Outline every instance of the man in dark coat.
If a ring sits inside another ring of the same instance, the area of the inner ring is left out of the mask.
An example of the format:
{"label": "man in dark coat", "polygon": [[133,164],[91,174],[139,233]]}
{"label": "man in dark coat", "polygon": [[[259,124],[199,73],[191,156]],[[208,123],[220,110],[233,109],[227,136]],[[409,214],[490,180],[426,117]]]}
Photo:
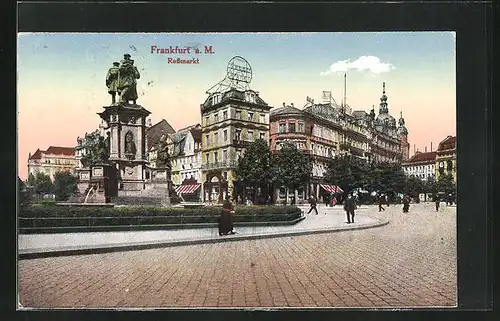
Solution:
{"label": "man in dark coat", "polygon": [[410,199],[408,195],[405,195],[403,198],[403,211],[404,213],[408,213],[410,205]]}
{"label": "man in dark coat", "polygon": [[385,199],[382,193],[380,196],[379,194],[377,198],[379,207],[379,212],[384,211],[385,211],[385,207],[384,209],[383,205],[385,201]]}
{"label": "man in dark coat", "polygon": [[436,211],[439,211],[440,204],[440,200],[438,195],[435,194],[433,197],[433,201],[435,202]]}
{"label": "man in dark coat", "polygon": [[355,210],[356,204],[355,199],[350,193],[349,195],[345,201],[344,202],[344,208],[346,212],[347,218],[347,224],[354,223]]}
{"label": "man in dark coat", "polygon": [[314,196],[313,195],[310,199],[310,206],[311,206],[307,214],[310,214],[313,209],[316,213],[316,215],[318,215],[317,206],[317,202]]}

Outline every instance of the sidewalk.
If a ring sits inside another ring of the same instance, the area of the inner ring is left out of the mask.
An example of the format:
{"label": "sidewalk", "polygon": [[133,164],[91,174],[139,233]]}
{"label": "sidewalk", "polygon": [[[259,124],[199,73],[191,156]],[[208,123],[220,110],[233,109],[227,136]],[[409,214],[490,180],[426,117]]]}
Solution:
{"label": "sidewalk", "polygon": [[[332,208],[318,207],[319,215],[311,214],[305,215],[305,219],[294,225],[288,226],[248,227],[238,227],[234,229],[238,234],[219,237],[217,228],[209,228],[174,230],[111,232],[66,233],[52,234],[24,234],[18,236],[18,254],[21,259],[56,256],[86,254],[133,250],[173,246],[222,242],[278,237],[341,231],[377,227],[389,223],[387,219],[363,214],[363,207],[356,214],[356,223],[347,225],[345,214],[340,206]],[[308,206],[298,206],[307,212]]]}

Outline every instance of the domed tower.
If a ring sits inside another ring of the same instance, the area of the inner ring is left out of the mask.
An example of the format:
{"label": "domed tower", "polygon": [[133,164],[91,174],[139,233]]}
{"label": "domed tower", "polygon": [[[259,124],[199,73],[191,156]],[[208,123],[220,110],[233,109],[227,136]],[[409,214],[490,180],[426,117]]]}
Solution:
{"label": "domed tower", "polygon": [[376,129],[382,132],[391,132],[395,133],[396,129],[396,122],[394,118],[389,114],[387,100],[387,96],[385,90],[385,81],[383,84],[383,92],[381,98],[380,97],[379,113],[375,121]]}
{"label": "domed tower", "polygon": [[406,162],[409,158],[409,152],[410,146],[408,142],[408,131],[406,127],[405,126],[405,121],[402,115],[402,110],[400,113],[400,118],[398,122],[399,126],[397,130],[397,133],[399,137],[401,146],[402,156],[402,160]]}

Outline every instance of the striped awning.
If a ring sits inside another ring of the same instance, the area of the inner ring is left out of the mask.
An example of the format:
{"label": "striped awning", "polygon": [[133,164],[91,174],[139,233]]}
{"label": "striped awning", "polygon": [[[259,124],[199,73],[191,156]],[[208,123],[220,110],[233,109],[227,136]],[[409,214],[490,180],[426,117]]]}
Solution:
{"label": "striped awning", "polygon": [[320,186],[328,192],[331,193],[342,193],[343,191],[340,187],[332,185],[321,184]]}
{"label": "striped awning", "polygon": [[201,184],[191,184],[187,185],[182,185],[176,188],[177,195],[178,194],[192,194],[199,188]]}

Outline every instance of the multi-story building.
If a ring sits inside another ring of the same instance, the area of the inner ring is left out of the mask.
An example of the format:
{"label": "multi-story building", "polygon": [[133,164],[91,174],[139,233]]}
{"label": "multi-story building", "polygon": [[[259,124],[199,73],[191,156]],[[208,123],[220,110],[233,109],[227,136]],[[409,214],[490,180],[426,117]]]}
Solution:
{"label": "multi-story building", "polygon": [[37,173],[43,173],[50,176],[50,177],[53,182],[55,173],[65,171],[67,171],[73,174],[79,163],[75,155],[75,148],[69,147],[50,146],[46,151],[38,149],[33,155],[29,154],[28,163],[28,174],[32,174],[36,176]]}
{"label": "multi-story building", "polygon": [[201,135],[201,125],[197,124],[179,130],[167,138],[168,147],[170,152],[172,169],[171,170],[171,176],[172,182],[175,187],[178,194],[185,200],[199,201],[201,197]]}
{"label": "multi-story building", "polygon": [[251,142],[258,138],[269,141],[269,111],[271,107],[260,97],[258,92],[250,89],[242,90],[234,88],[227,89],[210,93],[206,101],[201,105],[202,123],[202,174],[204,197],[204,201],[214,201],[221,202],[226,197],[233,195],[236,179],[235,172],[238,162],[238,158],[243,155],[246,148]]}
{"label": "multi-story building", "polygon": [[454,182],[456,182],[456,136],[452,136],[448,135],[444,140],[439,143],[438,148],[436,152],[435,167],[435,174],[436,180],[439,180],[440,175],[447,174],[451,174],[453,178]]}
{"label": "multi-story building", "polygon": [[417,151],[409,160],[402,163],[402,167],[404,172],[407,176],[412,176],[420,179],[424,181],[429,180],[433,180],[435,179],[436,151],[428,152],[424,152],[424,153]]}
{"label": "multi-story building", "polygon": [[[284,142],[291,142],[296,144],[297,148],[310,155],[313,163],[312,179],[310,185],[295,191],[295,196],[297,200],[305,199],[312,195],[318,198],[330,193],[334,189],[325,182],[324,177],[328,163],[335,157],[341,155],[351,155],[368,161],[383,162],[399,162],[408,157],[409,147],[407,138],[408,134],[402,114],[399,123],[399,127],[396,126],[396,120],[389,114],[384,82],[378,117],[376,117],[374,108],[368,113],[364,111],[356,111],[350,112],[350,107],[343,103],[339,106],[334,99],[318,104],[309,99],[307,105],[302,109],[296,108],[292,105],[273,109],[270,114],[270,146],[272,151],[279,149]],[[280,191],[280,196],[284,195],[284,191]]]}

